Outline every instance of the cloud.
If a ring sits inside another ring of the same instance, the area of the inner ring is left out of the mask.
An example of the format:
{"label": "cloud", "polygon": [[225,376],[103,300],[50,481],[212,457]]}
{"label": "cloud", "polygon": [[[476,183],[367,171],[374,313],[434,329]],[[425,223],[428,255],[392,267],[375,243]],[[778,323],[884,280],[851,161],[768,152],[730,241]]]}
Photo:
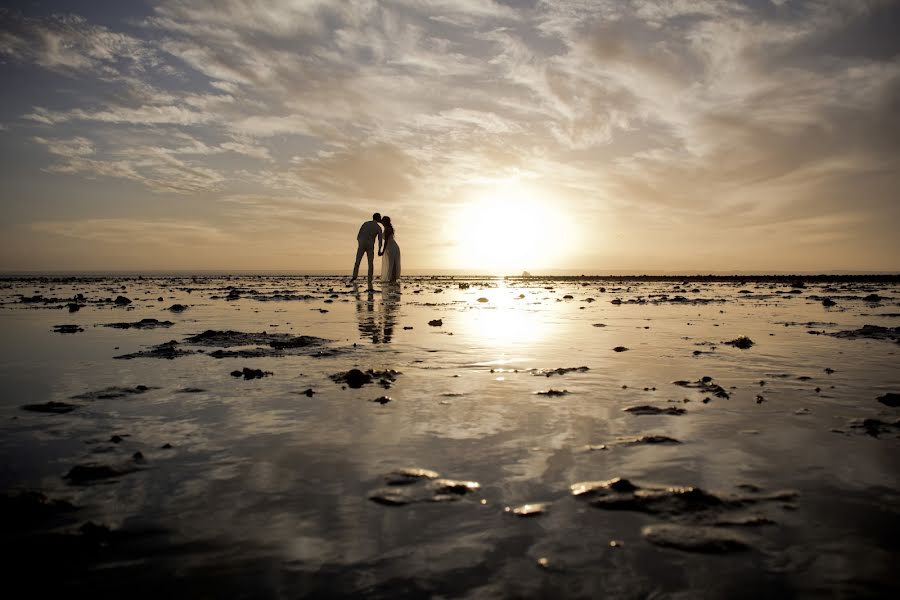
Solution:
{"label": "cloud", "polygon": [[44,18],[25,17],[20,14],[0,8],[0,54],[22,63],[32,63],[45,68],[69,74],[88,71],[95,72],[102,76],[114,76],[128,70],[142,71],[158,63],[158,55],[152,44],[123,33],[111,31],[105,27],[88,23],[85,19],[76,15],[54,15]]}
{"label": "cloud", "polygon": [[[563,208],[579,213],[584,228],[615,219],[626,232],[640,222],[652,229],[673,223],[689,232],[698,222],[737,230],[777,218],[797,225],[818,222],[814,243],[824,243],[827,228],[860,229],[862,221],[844,217],[850,182],[867,190],[870,210],[890,211],[900,151],[900,46],[887,23],[895,22],[900,10],[892,1],[736,3],[722,0],[542,0],[521,3],[472,0],[313,1],[163,0],[143,20],[131,20],[127,34],[72,16],[25,16],[3,10],[0,52],[13,65],[35,65],[66,76],[67,85],[49,92],[17,116],[15,132],[47,148],[45,170],[100,181],[109,177],[137,183],[159,194],[204,194],[211,216],[224,206],[240,219],[273,227],[279,214],[300,224],[315,218],[283,198],[290,198],[330,218],[356,221],[356,205],[382,203],[417,217],[420,203],[448,212],[496,182],[528,173],[528,183]],[[266,202],[233,201],[238,197],[267,198]],[[881,187],[864,185],[865,177],[877,178]]]}
{"label": "cloud", "polygon": [[71,238],[97,243],[133,245],[166,246],[173,245],[188,247],[197,244],[203,244],[221,241],[228,237],[217,228],[202,223],[167,220],[101,219],[76,219],[74,220],[49,220],[33,222],[29,225],[30,229],[38,233]]}

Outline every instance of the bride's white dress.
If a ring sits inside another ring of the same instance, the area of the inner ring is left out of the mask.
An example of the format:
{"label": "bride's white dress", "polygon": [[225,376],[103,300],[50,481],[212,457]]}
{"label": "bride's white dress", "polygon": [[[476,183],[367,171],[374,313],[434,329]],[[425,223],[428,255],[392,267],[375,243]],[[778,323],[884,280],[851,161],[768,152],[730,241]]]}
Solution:
{"label": "bride's white dress", "polygon": [[399,281],[401,272],[401,263],[400,248],[392,234],[385,244],[383,249],[382,264],[381,281],[387,283],[391,283]]}

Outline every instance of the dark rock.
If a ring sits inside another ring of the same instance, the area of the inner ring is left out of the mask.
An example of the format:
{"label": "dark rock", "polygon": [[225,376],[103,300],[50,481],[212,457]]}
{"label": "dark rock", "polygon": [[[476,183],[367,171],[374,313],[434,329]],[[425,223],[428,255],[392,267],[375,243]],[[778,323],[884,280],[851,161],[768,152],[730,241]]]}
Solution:
{"label": "dark rock", "polygon": [[896,420],[893,422],[887,422],[872,418],[867,418],[860,421],[855,421],[850,424],[852,428],[864,430],[864,433],[873,437],[878,437],[880,434],[887,433],[894,429],[900,428],[900,419]]}
{"label": "dark rock", "polygon": [[97,391],[87,392],[72,396],[73,399],[97,400],[121,398],[129,396],[142,394],[150,390],[159,389],[156,387],[141,385],[133,387],[127,387],[111,386]]}
{"label": "dark rock", "polygon": [[380,397],[370,400],[370,402],[378,403],[383,405],[389,403],[392,399],[388,396],[380,396]]}
{"label": "dark rock", "polygon": [[753,346],[754,342],[750,338],[746,336],[741,336],[733,340],[724,342],[721,342],[726,345],[730,345],[740,349],[747,349]]}
{"label": "dark rock", "polygon": [[[181,304],[176,303],[176,304],[171,305],[167,310],[177,313],[184,312],[182,311],[187,310],[188,306]],[[159,301],[162,301],[162,298],[160,298]]]}
{"label": "dark rock", "polygon": [[729,531],[715,528],[693,525],[660,524],[643,527],[642,534],[646,540],[655,545],[691,552],[719,554],[748,551],[751,547],[748,542],[739,535]]}
{"label": "dark rock", "polygon": [[863,298],[863,301],[871,303],[876,303],[880,302],[885,299],[884,298],[875,293],[868,295]]}
{"label": "dark rock", "polygon": [[79,406],[62,402],[51,401],[41,404],[30,404],[22,406],[21,409],[32,412],[36,412],[58,414],[63,414],[71,412],[79,407]]}
{"label": "dark rock", "polygon": [[532,517],[546,514],[549,510],[549,503],[541,502],[529,503],[511,508],[506,506],[505,511],[519,517]]}
{"label": "dark rock", "polygon": [[370,369],[366,371],[362,371],[359,369],[352,369],[346,372],[338,373],[329,376],[336,383],[345,383],[351,388],[357,389],[377,379],[379,384],[383,387],[390,387],[390,383],[393,382],[400,373],[391,369],[383,371],[377,371]]}
{"label": "dark rock", "polygon": [[544,376],[548,377],[556,375],[564,375],[573,372],[586,372],[590,369],[584,365],[579,367],[575,367],[550,369],[535,369],[531,370],[532,374],[536,376]]}
{"label": "dark rock", "polygon": [[154,318],[147,318],[134,322],[123,322],[103,324],[102,326],[111,328],[124,329],[150,329],[171,327],[174,323],[170,321],[160,321]]}
{"label": "dark rock", "polygon": [[625,445],[655,445],[682,444],[679,440],[667,436],[659,435],[647,435],[623,440],[617,442]]}
{"label": "dark rock", "polygon": [[242,377],[246,380],[256,379],[266,377],[272,375],[273,373],[269,371],[264,371],[260,369],[253,369],[245,367],[241,371],[236,370],[231,372],[231,376],[236,377]]}
{"label": "dark rock", "polygon": [[667,415],[678,416],[687,413],[686,409],[674,407],[666,407],[662,408],[649,405],[641,405],[624,409],[624,411],[635,415]]}
{"label": "dark rock", "polygon": [[77,303],[68,303],[66,306],[69,312],[71,313],[79,311],[82,307],[83,306]]}
{"label": "dark rock", "polygon": [[38,526],[44,526],[57,522],[71,519],[71,514],[78,509],[68,502],[61,500],[51,500],[42,493],[35,491],[24,491],[13,494],[6,494],[0,495],[0,521],[6,535],[11,531],[21,531]]}
{"label": "dark rock", "polygon": [[140,462],[144,461],[144,456],[141,451],[137,451],[133,453],[132,458],[135,462]]}
{"label": "dark rock", "polygon": [[176,391],[179,393],[201,393],[206,391],[205,389],[194,387],[186,387],[178,390]]}
{"label": "dark rock", "polygon": [[612,349],[616,352],[623,352],[628,350],[628,348],[623,346],[618,346]]}
{"label": "dark rock", "polygon": [[70,334],[85,331],[77,325],[73,324],[64,324],[62,325],[57,325],[53,326],[53,331],[59,333]]}
{"label": "dark rock", "polygon": [[428,322],[429,327],[430,326],[436,327],[444,325],[443,324],[442,319],[435,319]]}
{"label": "dark rock", "polygon": [[136,358],[149,358],[172,359],[182,356],[194,354],[198,352],[194,350],[180,348],[178,342],[174,340],[169,341],[152,347],[148,350],[116,356],[113,358],[128,360]]}
{"label": "dark rock", "polygon": [[825,335],[848,339],[857,339],[861,338],[885,340],[895,341],[900,339],[900,327],[884,327],[866,324],[861,329],[841,331],[832,333],[826,333]]}
{"label": "dark rock", "polygon": [[113,443],[117,444],[123,441],[123,437],[122,437],[118,435],[112,435],[109,441]]}
{"label": "dark rock", "polygon": [[435,479],[439,477],[438,473],[431,470],[420,468],[403,468],[392,471],[385,478],[387,485],[407,485],[419,482],[425,479]]}
{"label": "dark rock", "polygon": [[570,394],[567,390],[560,390],[550,389],[546,391],[541,391],[535,392],[536,395],[555,396],[561,396]]}
{"label": "dark rock", "polygon": [[835,304],[837,303],[829,298],[824,298],[822,301],[822,305],[826,307],[831,307],[837,305]]}
{"label": "dark rock", "polygon": [[878,402],[890,407],[900,407],[900,393],[887,393],[877,398]]}
{"label": "dark rock", "polygon": [[71,468],[69,472],[63,477],[71,483],[77,485],[85,484],[100,480],[115,478],[129,473],[134,471],[134,468],[129,468],[122,466],[115,467],[106,465],[101,465],[90,464],[86,465],[77,465]]}
{"label": "dark rock", "polygon": [[393,485],[389,487],[376,490],[369,495],[369,499],[377,503],[392,506],[396,506],[420,502],[449,502],[456,501],[478,490],[480,486],[477,482],[446,479],[432,479],[426,475],[406,485]]}
{"label": "dark rock", "polygon": [[113,302],[117,305],[123,306],[131,304],[132,302],[133,301],[128,298],[120,295],[119,294]]}
{"label": "dark rock", "polygon": [[304,391],[300,393],[308,397],[312,397],[314,394],[315,393],[313,389],[311,388],[309,388]]}
{"label": "dark rock", "polygon": [[720,398],[728,399],[730,395],[726,390],[719,385],[714,383],[711,377],[706,376],[695,382],[692,382],[681,380],[673,382],[673,384],[682,387],[700,390],[703,393],[708,393]]}

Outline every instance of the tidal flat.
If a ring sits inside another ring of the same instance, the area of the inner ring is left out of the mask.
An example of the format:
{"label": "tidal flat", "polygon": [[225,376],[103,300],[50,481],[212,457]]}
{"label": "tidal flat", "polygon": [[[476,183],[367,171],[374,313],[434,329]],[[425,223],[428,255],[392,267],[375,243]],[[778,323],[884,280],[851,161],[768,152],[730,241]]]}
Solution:
{"label": "tidal flat", "polygon": [[0,446],[5,565],[15,589],[105,597],[328,597],[621,598],[900,597],[900,525],[900,282],[896,277],[742,278],[517,278],[411,277],[371,293],[338,277],[302,276],[19,278],[0,280],[0,371],[3,383]]}

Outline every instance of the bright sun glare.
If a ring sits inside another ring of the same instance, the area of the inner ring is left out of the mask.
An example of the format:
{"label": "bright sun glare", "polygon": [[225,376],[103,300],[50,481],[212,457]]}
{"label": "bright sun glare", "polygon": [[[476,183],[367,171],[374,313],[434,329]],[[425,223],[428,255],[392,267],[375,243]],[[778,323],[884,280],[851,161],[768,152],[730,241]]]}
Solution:
{"label": "bright sun glare", "polygon": [[518,274],[524,271],[561,267],[559,262],[568,252],[574,243],[572,236],[573,230],[561,206],[557,208],[520,182],[503,182],[482,190],[460,211],[457,235],[461,245],[455,249],[459,268],[487,274]]}

